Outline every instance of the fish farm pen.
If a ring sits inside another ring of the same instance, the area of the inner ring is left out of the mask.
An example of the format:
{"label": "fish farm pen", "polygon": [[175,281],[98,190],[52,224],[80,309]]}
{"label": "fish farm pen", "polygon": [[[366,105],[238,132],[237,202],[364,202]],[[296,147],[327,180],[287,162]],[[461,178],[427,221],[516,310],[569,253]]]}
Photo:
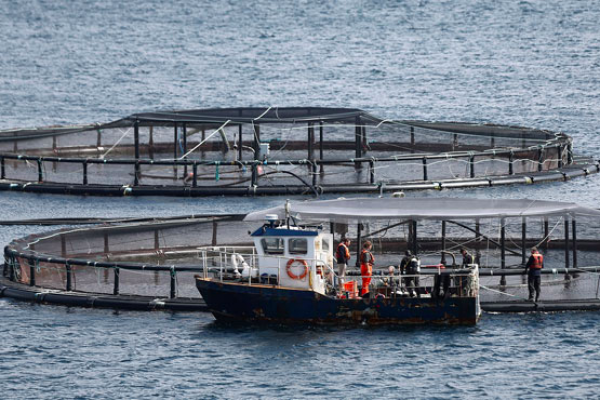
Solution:
{"label": "fish farm pen", "polygon": [[600,165],[596,160],[574,156],[572,139],[566,134],[520,127],[452,122],[399,121],[378,118],[358,109],[305,107],[301,108],[232,108],[139,113],[110,123],[0,131],[0,189],[5,190],[66,194],[187,196],[349,193],[381,193],[386,191],[526,184],[566,180],[599,172]]}
{"label": "fish farm pen", "polygon": [[[4,248],[4,264],[0,281],[0,296],[36,302],[88,307],[101,307],[148,310],[162,309],[181,310],[207,310],[195,286],[193,276],[207,271],[218,276],[228,261],[222,258],[229,246],[249,246],[245,257],[253,257],[252,243],[249,233],[261,224],[245,220],[243,215],[201,215],[147,220],[71,228],[33,235],[15,240]],[[530,204],[521,215],[499,214],[493,218],[460,218],[437,221],[415,218],[392,224],[382,221],[366,224],[351,224],[333,223],[323,226],[324,231],[333,233],[335,244],[343,237],[352,239],[352,257],[348,275],[360,276],[359,268],[355,267],[358,244],[367,239],[372,241],[377,260],[374,276],[383,275],[389,265],[398,265],[405,250],[410,249],[420,257],[423,266],[421,271],[422,281],[433,280],[443,266],[447,268],[460,267],[459,248],[464,247],[472,253],[480,267],[480,299],[483,310],[500,312],[583,310],[600,310],[600,239],[597,233],[600,226],[600,212],[579,207],[569,203],[522,201],[517,205]],[[538,246],[545,258],[545,267],[542,272],[542,296],[537,304],[527,301],[528,289],[524,267],[532,246]]]}

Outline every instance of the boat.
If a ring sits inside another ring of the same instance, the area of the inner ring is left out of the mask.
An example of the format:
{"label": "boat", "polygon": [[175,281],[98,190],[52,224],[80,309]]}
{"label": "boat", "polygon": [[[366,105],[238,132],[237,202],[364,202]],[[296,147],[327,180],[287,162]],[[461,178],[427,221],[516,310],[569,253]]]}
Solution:
{"label": "boat", "polygon": [[[435,266],[412,275],[375,275],[367,289],[360,286],[362,276],[348,276],[342,281],[338,275],[334,259],[335,244],[332,231],[324,229],[323,223],[362,222],[377,219],[399,220],[407,216],[401,212],[402,202],[385,199],[363,199],[370,202],[369,207],[356,207],[356,199],[334,200],[336,213],[321,212],[332,206],[331,200],[293,203],[287,201],[283,207],[247,214],[245,222],[264,222],[250,234],[253,246],[232,246],[206,247],[198,249],[204,273],[195,277],[197,288],[215,318],[220,321],[289,324],[344,325],[448,324],[453,325],[475,325],[480,317],[478,266],[473,264],[463,268],[447,268],[443,265]],[[403,283],[413,277],[410,288]]]}

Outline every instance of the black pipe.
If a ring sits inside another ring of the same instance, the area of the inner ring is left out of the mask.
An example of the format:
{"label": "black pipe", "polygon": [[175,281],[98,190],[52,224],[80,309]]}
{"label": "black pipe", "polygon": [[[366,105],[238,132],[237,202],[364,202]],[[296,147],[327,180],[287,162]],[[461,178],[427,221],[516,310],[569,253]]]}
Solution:
{"label": "black pipe", "polygon": [[[134,123],[134,147],[135,145],[134,154],[135,159],[137,162],[140,158],[140,153],[139,130],[139,121],[136,120]],[[136,162],[134,170],[134,186],[139,186],[140,167],[139,163]],[[87,181],[87,168],[84,172],[84,180]],[[88,183],[83,183],[86,184]]]}
{"label": "black pipe", "polygon": [[308,122],[308,131],[307,152],[307,159],[312,161],[314,157],[313,153],[314,135],[314,131],[313,122]]}
{"label": "black pipe", "polygon": [[361,131],[360,124],[361,126],[361,121],[360,117],[356,117],[355,122],[355,154],[356,158],[362,158],[362,150],[361,135]]}
{"label": "black pipe", "polygon": [[410,129],[410,136],[411,152],[413,152],[414,154],[415,148],[414,150],[415,142],[415,137],[414,126],[411,126]]}
{"label": "black pipe", "polygon": [[570,244],[569,229],[569,223],[568,218],[569,217],[565,216],[564,227],[564,237],[565,245],[564,249],[565,251],[565,268],[569,270],[570,264],[570,249],[569,242]]}
{"label": "black pipe", "polygon": [[513,151],[510,151],[509,156],[509,164],[508,162],[509,170],[509,175],[514,175],[514,155]]}
{"label": "black pipe", "polygon": [[412,238],[411,242],[412,248],[412,254],[416,256],[418,251],[417,238],[417,221],[413,220],[411,224],[412,226]]}
{"label": "black pipe", "polygon": [[198,165],[195,161],[193,164],[193,174],[192,187],[197,187],[198,166]]}
{"label": "black pipe", "polygon": [[426,181],[428,180],[427,160],[427,159],[425,156],[422,160],[423,168],[423,180]]}
{"label": "black pipe", "polygon": [[5,158],[2,156],[0,156],[0,179],[4,179],[6,178],[5,167]]}
{"label": "black pipe", "polygon": [[543,151],[541,148],[538,151],[538,172],[544,171],[543,170],[544,162]]}

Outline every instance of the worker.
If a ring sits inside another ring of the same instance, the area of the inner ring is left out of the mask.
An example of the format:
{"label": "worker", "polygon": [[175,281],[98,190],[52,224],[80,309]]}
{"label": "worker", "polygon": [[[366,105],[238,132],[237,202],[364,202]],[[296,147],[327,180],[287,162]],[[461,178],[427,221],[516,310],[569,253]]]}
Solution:
{"label": "worker", "polygon": [[350,241],[348,238],[344,238],[338,245],[336,252],[336,260],[338,268],[338,272],[339,284],[340,290],[343,290],[344,279],[345,277],[347,265],[350,258],[350,250],[349,252]]}
{"label": "worker", "polygon": [[418,275],[420,272],[420,262],[417,256],[411,254],[410,256],[404,257],[409,259],[405,266],[405,273],[408,277],[404,278],[405,285],[409,293],[410,297],[414,297],[415,295],[420,298],[419,285],[420,284]]}
{"label": "worker", "polygon": [[462,267],[467,267],[473,264],[474,264],[474,259],[472,255],[464,248],[461,248],[460,250],[460,254],[461,252],[463,258],[462,263]]}
{"label": "worker", "polygon": [[534,301],[534,293],[535,295],[535,300],[536,304],[539,299],[541,291],[541,271],[543,267],[543,255],[541,255],[536,247],[531,248],[531,255],[526,265],[526,272],[528,272],[529,301]]}
{"label": "worker", "polygon": [[404,275],[405,273],[406,275],[406,269],[412,258],[412,254],[410,250],[407,250],[405,251],[405,255],[402,259],[400,263],[400,274]]}
{"label": "worker", "polygon": [[359,257],[360,261],[362,282],[361,297],[369,293],[369,286],[371,282],[372,272],[374,261],[374,257],[371,251],[372,247],[372,243],[369,241],[365,241],[363,244],[363,248]]}

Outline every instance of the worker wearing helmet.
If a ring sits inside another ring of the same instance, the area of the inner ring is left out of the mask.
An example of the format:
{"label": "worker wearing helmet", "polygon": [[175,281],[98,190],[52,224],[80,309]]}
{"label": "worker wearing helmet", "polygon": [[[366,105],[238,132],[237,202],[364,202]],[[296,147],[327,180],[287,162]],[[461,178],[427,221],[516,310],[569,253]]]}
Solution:
{"label": "worker wearing helmet", "polygon": [[374,261],[374,257],[371,251],[372,247],[372,243],[369,241],[365,241],[360,256],[360,263],[361,269],[362,283],[361,296],[369,293],[369,286],[371,282],[372,272]]}
{"label": "worker wearing helmet", "polygon": [[544,258],[538,251],[536,247],[533,247],[531,251],[531,255],[527,263],[526,268],[528,275],[529,301],[534,301],[534,293],[535,295],[535,301],[536,303],[539,299],[541,291],[541,271],[543,268],[543,262]]}

